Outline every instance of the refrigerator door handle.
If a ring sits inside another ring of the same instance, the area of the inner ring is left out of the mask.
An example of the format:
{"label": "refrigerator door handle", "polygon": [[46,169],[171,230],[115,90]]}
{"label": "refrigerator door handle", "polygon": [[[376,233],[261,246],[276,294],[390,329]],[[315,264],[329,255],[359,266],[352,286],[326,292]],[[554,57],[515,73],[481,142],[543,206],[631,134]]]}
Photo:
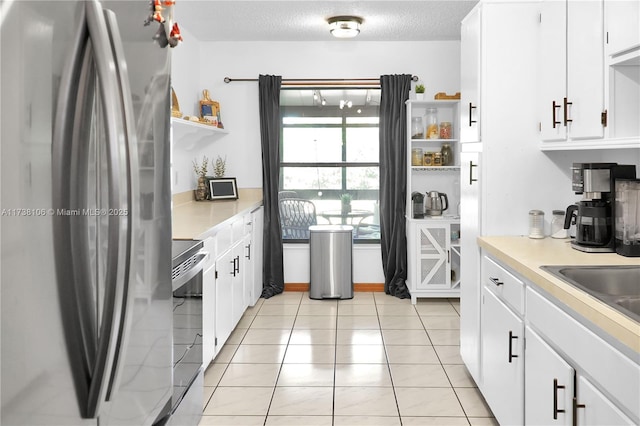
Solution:
{"label": "refrigerator door handle", "polygon": [[91,381],[91,372],[95,364],[95,322],[85,308],[87,292],[82,289],[79,282],[84,275],[80,270],[87,267],[74,253],[72,216],[62,213],[77,207],[74,191],[72,171],[77,150],[75,143],[77,139],[76,112],[79,96],[83,96],[80,86],[84,84],[87,76],[86,63],[86,52],[91,51],[88,41],[88,30],[86,24],[86,8],[79,8],[78,25],[73,42],[72,53],[64,69],[61,79],[52,139],[52,215],[55,260],[59,299],[62,313],[67,351],[72,368],[74,384],[80,412],[83,418],[92,418],[88,412],[88,398]]}
{"label": "refrigerator door handle", "polygon": [[117,159],[126,170],[126,185],[127,209],[116,213],[124,213],[123,217],[127,222],[127,244],[126,253],[122,309],[120,313],[120,331],[116,349],[116,355],[106,396],[108,402],[111,398],[111,394],[117,385],[123,364],[119,362],[126,339],[126,331],[130,327],[125,327],[128,323],[128,302],[130,298],[131,283],[136,280],[136,271],[134,258],[136,251],[136,241],[132,232],[139,227],[138,219],[139,215],[139,177],[138,146],[136,134],[133,103],[122,39],[119,32],[115,12],[104,8],[104,15],[116,67],[117,82],[119,89],[121,114],[123,118],[123,130],[120,153],[125,153]]}
{"label": "refrigerator door handle", "polygon": [[136,143],[131,116],[132,110],[126,105],[125,96],[131,97],[121,43],[113,13],[103,9],[98,1],[88,1],[86,5],[89,34],[95,51],[95,60],[105,120],[109,209],[108,213],[108,243],[104,297],[105,302],[95,367],[89,394],[89,415],[97,415],[101,402],[110,400],[122,367],[120,360],[126,337],[130,279],[135,279],[135,269],[131,260],[135,252],[132,223],[137,214],[136,205],[132,203],[137,185],[137,166]]}

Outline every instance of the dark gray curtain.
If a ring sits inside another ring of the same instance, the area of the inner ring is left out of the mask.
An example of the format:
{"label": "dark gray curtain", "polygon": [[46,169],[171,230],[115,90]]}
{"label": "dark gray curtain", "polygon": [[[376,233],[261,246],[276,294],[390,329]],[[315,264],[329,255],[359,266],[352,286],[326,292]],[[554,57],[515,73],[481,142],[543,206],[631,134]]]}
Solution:
{"label": "dark gray curtain", "polygon": [[406,284],[407,272],[407,253],[405,209],[407,161],[406,149],[407,133],[406,110],[405,102],[409,97],[412,75],[384,75],[380,77],[381,93],[379,131],[380,155],[380,214],[381,242],[383,269],[385,277],[385,293],[401,298],[409,298],[410,294]]}
{"label": "dark gray curtain", "polygon": [[267,298],[282,293],[284,288],[283,248],[278,201],[280,150],[280,100],[281,76],[259,75],[259,104],[263,175],[264,230],[263,248],[264,260],[262,297]]}

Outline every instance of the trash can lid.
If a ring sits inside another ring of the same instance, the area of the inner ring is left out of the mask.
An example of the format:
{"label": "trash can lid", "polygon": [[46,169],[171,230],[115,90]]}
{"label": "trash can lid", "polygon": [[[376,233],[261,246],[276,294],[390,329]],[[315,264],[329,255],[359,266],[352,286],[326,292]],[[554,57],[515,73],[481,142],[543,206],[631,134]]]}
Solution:
{"label": "trash can lid", "polygon": [[309,227],[309,231],[312,232],[353,232],[354,227],[350,225],[313,225]]}

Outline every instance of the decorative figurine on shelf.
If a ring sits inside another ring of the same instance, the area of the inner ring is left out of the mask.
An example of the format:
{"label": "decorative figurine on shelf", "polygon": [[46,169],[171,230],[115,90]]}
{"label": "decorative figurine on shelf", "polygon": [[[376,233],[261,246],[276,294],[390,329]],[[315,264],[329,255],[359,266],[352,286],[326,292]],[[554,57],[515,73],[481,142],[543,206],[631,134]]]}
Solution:
{"label": "decorative figurine on shelf", "polygon": [[206,177],[208,165],[208,158],[203,155],[203,159],[200,165],[198,164],[197,160],[193,160],[194,171],[198,177],[197,187],[195,191],[195,201],[202,201],[208,199],[208,189],[206,183]]}
{"label": "decorative figurine on shelf", "polygon": [[153,37],[163,49],[168,45],[173,48],[179,43],[182,39],[178,25],[173,22],[173,11],[175,4],[175,0],[152,0],[149,2],[150,6],[150,12],[144,23],[145,27],[149,25],[153,22],[159,23],[159,29]]}
{"label": "decorative figurine on shelf", "polygon": [[342,215],[346,215],[350,213],[351,211],[351,205],[352,195],[347,193],[340,195],[341,203],[341,211]]}
{"label": "decorative figurine on shelf", "polygon": [[177,42],[183,41],[179,27],[177,23],[174,23],[170,33],[169,42],[170,47],[174,47],[179,43]]}
{"label": "decorative figurine on shelf", "polygon": [[215,162],[213,171],[214,173],[214,177],[217,178],[223,178],[225,174],[226,170],[226,155],[224,160],[219,156],[218,156]]}

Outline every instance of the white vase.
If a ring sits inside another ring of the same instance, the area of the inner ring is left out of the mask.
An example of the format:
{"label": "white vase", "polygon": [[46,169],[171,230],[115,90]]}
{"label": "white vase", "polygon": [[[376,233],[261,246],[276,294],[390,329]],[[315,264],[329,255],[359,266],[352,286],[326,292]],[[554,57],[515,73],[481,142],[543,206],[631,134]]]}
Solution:
{"label": "white vase", "polygon": [[416,93],[416,100],[420,101],[424,100],[424,93]]}

